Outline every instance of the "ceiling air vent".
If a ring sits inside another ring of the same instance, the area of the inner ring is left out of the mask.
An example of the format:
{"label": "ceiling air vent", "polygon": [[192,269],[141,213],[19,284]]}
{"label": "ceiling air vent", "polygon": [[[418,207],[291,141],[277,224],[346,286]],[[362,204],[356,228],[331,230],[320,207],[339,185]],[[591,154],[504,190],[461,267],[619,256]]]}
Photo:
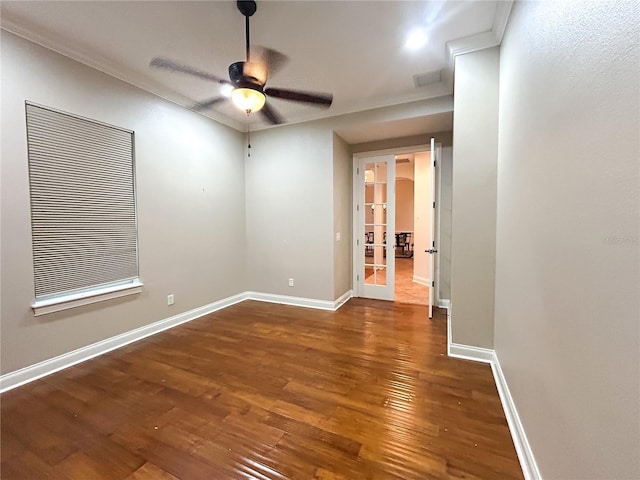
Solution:
{"label": "ceiling air vent", "polygon": [[438,70],[414,75],[413,78],[416,88],[427,86],[441,81],[441,70]]}

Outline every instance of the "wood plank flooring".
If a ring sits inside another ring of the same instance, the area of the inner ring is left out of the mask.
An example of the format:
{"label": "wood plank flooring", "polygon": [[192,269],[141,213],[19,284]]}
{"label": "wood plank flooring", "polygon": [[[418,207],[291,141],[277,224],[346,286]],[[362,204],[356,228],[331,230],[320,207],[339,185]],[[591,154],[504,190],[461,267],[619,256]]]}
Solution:
{"label": "wood plank flooring", "polygon": [[336,312],[246,301],[2,394],[1,403],[1,479],[127,480],[270,479],[358,480],[365,479],[523,479],[489,366],[446,357],[446,318],[442,312],[430,322],[423,306],[353,299]]}
{"label": "wood plank flooring", "polygon": [[[413,281],[414,258],[409,258],[395,257],[395,264],[394,289],[394,298],[396,302],[403,303],[409,303],[419,305],[428,305],[429,288],[425,285],[422,285]],[[365,267],[364,272],[366,284],[371,284],[386,285],[386,277],[384,272],[379,269],[374,279],[374,274],[373,267]],[[368,257],[367,261],[374,261]]]}
{"label": "wood plank flooring", "polygon": [[417,283],[413,281],[414,258],[396,258],[395,269],[395,278],[394,297],[396,302],[403,303],[408,303],[420,305],[428,305],[429,290],[428,286]]}

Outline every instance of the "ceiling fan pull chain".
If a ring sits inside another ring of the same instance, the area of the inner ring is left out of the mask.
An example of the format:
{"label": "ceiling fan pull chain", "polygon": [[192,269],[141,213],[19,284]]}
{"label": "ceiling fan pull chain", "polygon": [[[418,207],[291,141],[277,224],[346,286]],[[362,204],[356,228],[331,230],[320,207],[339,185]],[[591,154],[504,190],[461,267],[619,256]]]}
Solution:
{"label": "ceiling fan pull chain", "polygon": [[250,113],[251,112],[247,111],[247,119],[248,131],[247,129],[248,137],[248,157],[251,157],[251,148],[250,139],[251,135],[250,124]]}

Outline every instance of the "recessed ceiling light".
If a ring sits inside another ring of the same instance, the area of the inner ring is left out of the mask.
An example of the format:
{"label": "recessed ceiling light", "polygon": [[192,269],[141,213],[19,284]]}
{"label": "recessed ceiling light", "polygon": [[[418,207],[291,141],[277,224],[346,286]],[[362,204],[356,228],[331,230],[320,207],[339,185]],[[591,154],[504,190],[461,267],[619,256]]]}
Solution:
{"label": "recessed ceiling light", "polygon": [[411,50],[416,50],[424,46],[427,42],[427,35],[423,29],[416,28],[409,32],[405,43],[405,47]]}

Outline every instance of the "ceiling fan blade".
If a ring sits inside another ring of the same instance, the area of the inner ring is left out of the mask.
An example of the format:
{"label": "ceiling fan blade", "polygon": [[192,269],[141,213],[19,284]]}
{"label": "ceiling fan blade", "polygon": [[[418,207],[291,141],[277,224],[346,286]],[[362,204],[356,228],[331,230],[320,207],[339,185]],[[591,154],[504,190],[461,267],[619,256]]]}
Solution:
{"label": "ceiling fan blade", "polygon": [[280,114],[272,107],[267,103],[266,103],[260,111],[263,117],[272,124],[276,125],[284,123],[284,120]]}
{"label": "ceiling fan blade", "polygon": [[200,111],[211,107],[227,99],[227,97],[223,97],[217,96],[219,97],[214,97],[205,101],[195,104],[191,109],[195,111]]}
{"label": "ceiling fan blade", "polygon": [[325,108],[331,106],[333,98],[333,94],[318,92],[308,92],[275,88],[268,88],[264,90],[266,95],[287,100],[307,103]]}
{"label": "ceiling fan blade", "polygon": [[284,67],[288,63],[289,59],[286,55],[276,50],[270,48],[259,46],[252,46],[250,54],[250,61],[245,63],[243,72],[245,76],[255,77],[263,86],[271,75],[272,76]]}
{"label": "ceiling fan blade", "polygon": [[150,66],[156,68],[185,73],[207,80],[216,82],[222,84],[228,84],[231,83],[227,80],[212,74],[194,68],[187,65],[177,63],[165,58],[157,57],[150,61]]}

